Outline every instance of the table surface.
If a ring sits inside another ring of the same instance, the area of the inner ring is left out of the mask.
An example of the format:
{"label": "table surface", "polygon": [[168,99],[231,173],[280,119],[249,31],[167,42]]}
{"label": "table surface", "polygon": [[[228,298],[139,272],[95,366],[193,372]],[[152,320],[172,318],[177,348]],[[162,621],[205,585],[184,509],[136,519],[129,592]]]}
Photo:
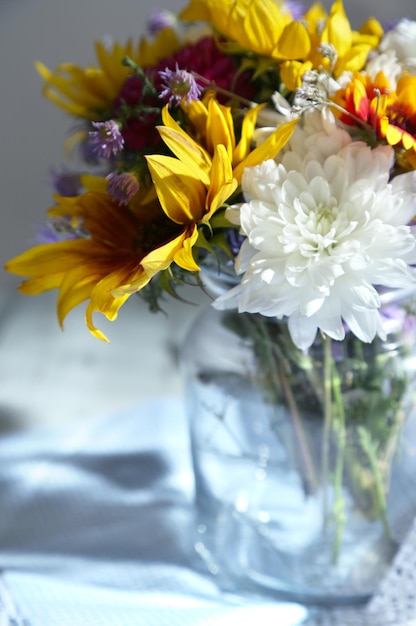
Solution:
{"label": "table surface", "polygon": [[102,342],[91,335],[84,322],[85,309],[83,305],[69,313],[62,331],[59,327],[56,316],[56,292],[50,292],[37,297],[20,295],[13,287],[0,287],[0,433],[48,425],[58,425],[86,417],[101,416],[126,408],[146,398],[164,395],[181,395],[182,382],[178,365],[178,353],[184,337],[203,304],[209,303],[208,298],[196,287],[182,293],[190,304],[167,298],[165,302],[165,313],[151,313],[144,301],[137,296],[132,296],[122,308],[116,321],[111,323],[98,313],[94,318],[95,324],[106,333],[111,343]]}
{"label": "table surface", "polygon": [[[5,289],[0,297],[0,626],[218,626],[251,625],[258,622],[265,626],[332,626],[397,625],[381,602],[385,619],[382,623],[373,615],[308,613],[302,606],[244,594],[222,592],[194,551],[193,478],[178,356],[182,340],[206,299],[199,296],[198,306],[171,303],[168,316],[153,315],[137,300],[132,298],[115,323],[101,325],[113,342],[106,345],[90,336],[84,324],[82,307],[70,315],[63,333],[58,327],[54,313],[55,294],[34,298],[24,297]],[[403,624],[416,624],[416,615],[402,608]],[[412,556],[405,561],[416,568],[414,542]],[[408,596],[415,590],[412,579]]]}

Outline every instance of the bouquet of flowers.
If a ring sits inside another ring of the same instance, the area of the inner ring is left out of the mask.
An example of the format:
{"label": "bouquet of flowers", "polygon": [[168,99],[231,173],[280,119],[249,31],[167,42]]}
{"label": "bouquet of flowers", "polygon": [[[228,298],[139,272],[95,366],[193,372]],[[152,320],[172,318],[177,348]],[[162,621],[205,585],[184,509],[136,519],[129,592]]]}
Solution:
{"label": "bouquet of flowers", "polygon": [[194,0],[177,16],[163,10],[149,18],[150,37],[124,43],[96,44],[97,65],[85,69],[66,63],[52,71],[38,63],[46,97],[71,115],[76,127],[67,144],[82,157],[82,170],[54,172],[55,202],[39,235],[39,244],[8,262],[6,270],[29,278],[19,288],[28,295],[58,288],[58,317],[61,325],[69,310],[87,300],[87,323],[93,335],[106,339],[91,319],[96,311],[113,321],[128,296],[139,291],[156,307],[162,291],[176,293],[176,285],[190,280],[198,283],[199,270],[208,255],[234,265],[240,278],[237,286],[218,301],[216,305],[288,319],[292,340],[302,350],[311,345],[318,329],[333,339],[343,340],[346,325],[360,339],[367,342],[382,333],[378,286],[399,288],[415,283],[416,242],[412,228],[416,199],[416,22],[402,20],[385,32],[376,18],[369,18],[358,31],[352,31],[341,0],[336,0],[328,15],[319,3],[305,11],[299,3],[268,0]]}
{"label": "bouquet of flowers", "polygon": [[[353,31],[341,0],[336,0],[328,12],[318,3],[306,9],[299,2],[268,0],[191,0],[178,16],[163,10],[149,17],[148,34],[137,42],[96,43],[96,64],[85,69],[66,62],[52,71],[40,62],[36,67],[44,81],[44,95],[68,113],[75,124],[66,144],[78,167],[54,172],[55,199],[38,234],[40,243],[7,262],[6,270],[26,278],[19,291],[31,295],[57,288],[57,314],[61,325],[70,310],[86,301],[86,323],[97,338],[107,339],[92,320],[97,311],[113,321],[124,302],[137,292],[157,311],[165,294],[178,297],[181,284],[203,285],[200,270],[209,267],[232,278],[232,286],[214,300],[213,307],[287,321],[287,332],[278,334],[280,369],[272,385],[288,390],[282,378],[299,380],[299,372],[322,373],[323,384],[298,385],[287,402],[294,419],[299,416],[299,405],[312,406],[311,388],[325,416],[324,466],[329,463],[328,432],[337,433],[335,484],[337,517],[336,552],[339,548],[339,530],[344,524],[340,483],[345,458],[345,419],[356,415],[361,453],[354,456],[350,478],[353,483],[371,482],[379,513],[385,517],[385,483],[373,440],[377,436],[381,450],[391,449],[391,436],[402,419],[400,405],[406,386],[405,373],[386,357],[363,352],[363,344],[385,342],[390,332],[381,308],[386,291],[416,288],[416,22],[404,18],[386,28],[373,16]],[[342,398],[352,380],[362,391],[389,384],[382,409],[364,394],[352,394],[348,405]],[[395,332],[409,322],[408,310],[388,312]],[[341,377],[335,365],[339,348],[344,346],[349,359]],[[301,426],[295,426],[303,461],[309,457]],[[314,487],[309,462],[303,466],[308,491]],[[319,364],[308,356],[308,350],[319,341]],[[274,365],[258,343],[270,379]]]}

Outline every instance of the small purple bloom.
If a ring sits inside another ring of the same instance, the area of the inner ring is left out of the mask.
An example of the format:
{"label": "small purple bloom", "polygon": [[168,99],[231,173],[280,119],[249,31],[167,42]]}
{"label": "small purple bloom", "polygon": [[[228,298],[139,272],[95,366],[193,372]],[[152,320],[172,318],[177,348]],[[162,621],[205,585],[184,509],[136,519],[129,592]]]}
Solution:
{"label": "small purple bloom", "polygon": [[70,217],[61,217],[59,218],[48,219],[44,224],[37,224],[33,226],[35,233],[35,241],[39,244],[49,244],[72,239],[84,238],[89,235],[80,223],[74,223]]}
{"label": "small purple bloom", "polygon": [[227,244],[234,258],[238,255],[242,244],[246,236],[241,235],[237,229],[233,228],[229,228],[226,232],[225,236]]}
{"label": "small purple bloom", "polygon": [[106,177],[108,184],[108,192],[117,203],[121,205],[127,205],[134,196],[135,196],[139,189],[139,182],[134,174],[127,172],[122,173],[112,172]]}
{"label": "small purple bloom", "polygon": [[385,34],[391,30],[392,30],[403,20],[409,20],[413,18],[408,17],[400,18],[399,18],[395,20],[389,21],[382,24],[383,28]]}
{"label": "small purple bloom", "polygon": [[393,333],[404,332],[411,330],[414,324],[414,318],[401,306],[395,304],[391,304],[380,309],[380,313],[382,320],[382,324],[385,331],[388,335]]}
{"label": "small purple bloom", "polygon": [[48,221],[42,224],[34,224],[33,228],[35,232],[35,242],[38,244],[48,244],[57,242],[61,240],[61,238],[55,229],[50,221]]}
{"label": "small purple bloom", "polygon": [[79,195],[81,190],[80,174],[68,171],[63,168],[60,172],[53,168],[51,168],[50,172],[52,179],[52,185],[55,192],[60,196],[71,197]]}
{"label": "small purple bloom", "polygon": [[163,71],[159,71],[159,75],[164,82],[162,86],[164,88],[160,95],[162,99],[167,99],[170,105],[175,102],[179,104],[184,97],[186,104],[194,100],[198,100],[201,94],[202,90],[191,73],[185,70],[180,70],[177,63],[176,65],[176,70],[171,70],[167,68]]}
{"label": "small purple bloom", "polygon": [[147,21],[147,29],[150,34],[154,36],[160,31],[166,28],[171,28],[175,26],[177,22],[177,16],[171,11],[163,9],[159,10],[155,10],[149,17]]}
{"label": "small purple bloom", "polygon": [[92,126],[97,130],[89,132],[89,145],[93,154],[97,157],[101,158],[108,159],[120,152],[123,148],[124,144],[124,140],[117,122],[113,120],[102,122],[92,122]]}
{"label": "small purple bloom", "polygon": [[286,0],[285,4],[289,10],[292,16],[295,21],[299,21],[303,18],[305,11],[305,7],[303,3],[299,2],[296,0]]}

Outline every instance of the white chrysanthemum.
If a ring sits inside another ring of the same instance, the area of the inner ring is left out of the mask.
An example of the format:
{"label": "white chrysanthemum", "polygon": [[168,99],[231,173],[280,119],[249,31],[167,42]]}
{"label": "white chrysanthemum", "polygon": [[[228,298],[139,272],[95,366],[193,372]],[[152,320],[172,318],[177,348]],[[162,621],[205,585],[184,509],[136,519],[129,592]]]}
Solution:
{"label": "white chrysanthemum", "polygon": [[398,79],[399,79],[403,72],[403,65],[398,60],[396,53],[392,48],[381,53],[375,53],[366,64],[365,71],[371,78],[374,81],[381,70],[389,81],[390,90],[394,91],[396,88]]}
{"label": "white chrysanthemum", "polygon": [[315,109],[305,112],[302,116],[302,123],[297,126],[295,131],[281,152],[280,156],[290,152],[296,154],[298,158],[312,159],[322,163],[326,158],[332,154],[336,154],[342,147],[352,142],[350,134],[339,126],[333,113],[327,106],[321,110]]}
{"label": "white chrysanthemum", "polygon": [[392,49],[396,54],[397,58],[402,67],[412,73],[416,73],[416,22],[408,19],[403,19],[398,22],[396,26],[387,32],[381,41],[379,48],[382,53]]}
{"label": "white chrysanthemum", "polygon": [[[343,132],[327,124],[329,120],[315,111],[314,118],[298,131],[290,143],[298,149],[284,153],[280,163],[270,160],[245,171],[242,182],[246,202],[230,210],[229,217],[241,226],[241,231],[246,237],[237,260],[237,271],[243,274],[240,284],[214,302],[217,309],[237,307],[240,312],[255,312],[279,318],[287,317],[293,342],[301,349],[307,349],[314,341],[318,328],[333,339],[341,340],[345,337],[344,322],[358,338],[366,342],[372,341],[376,334],[384,337],[379,314],[380,300],[375,285],[400,288],[416,282],[416,270],[410,266],[416,263],[416,239],[408,224],[416,212],[416,172],[399,175],[389,184],[389,177],[394,155],[391,146],[381,146],[373,150],[363,143],[346,141]],[[316,130],[320,123],[326,130],[312,132],[309,123],[313,121]]]}

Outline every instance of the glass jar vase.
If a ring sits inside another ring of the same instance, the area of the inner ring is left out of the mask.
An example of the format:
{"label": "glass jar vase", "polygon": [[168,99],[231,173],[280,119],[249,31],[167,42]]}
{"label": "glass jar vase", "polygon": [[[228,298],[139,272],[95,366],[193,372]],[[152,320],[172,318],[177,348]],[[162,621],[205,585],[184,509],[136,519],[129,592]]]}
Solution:
{"label": "glass jar vase", "polygon": [[416,514],[416,489],[409,488],[416,473],[416,374],[414,290],[384,293],[382,314],[388,340],[364,344],[348,331],[342,343],[319,336],[307,353],[299,350],[292,344],[285,321],[231,311],[216,311],[210,304],[197,318],[184,345],[182,358],[195,478],[197,516],[194,547],[221,585],[233,590],[249,589],[274,593],[277,597],[311,603],[338,605],[364,602],[376,591]]}

